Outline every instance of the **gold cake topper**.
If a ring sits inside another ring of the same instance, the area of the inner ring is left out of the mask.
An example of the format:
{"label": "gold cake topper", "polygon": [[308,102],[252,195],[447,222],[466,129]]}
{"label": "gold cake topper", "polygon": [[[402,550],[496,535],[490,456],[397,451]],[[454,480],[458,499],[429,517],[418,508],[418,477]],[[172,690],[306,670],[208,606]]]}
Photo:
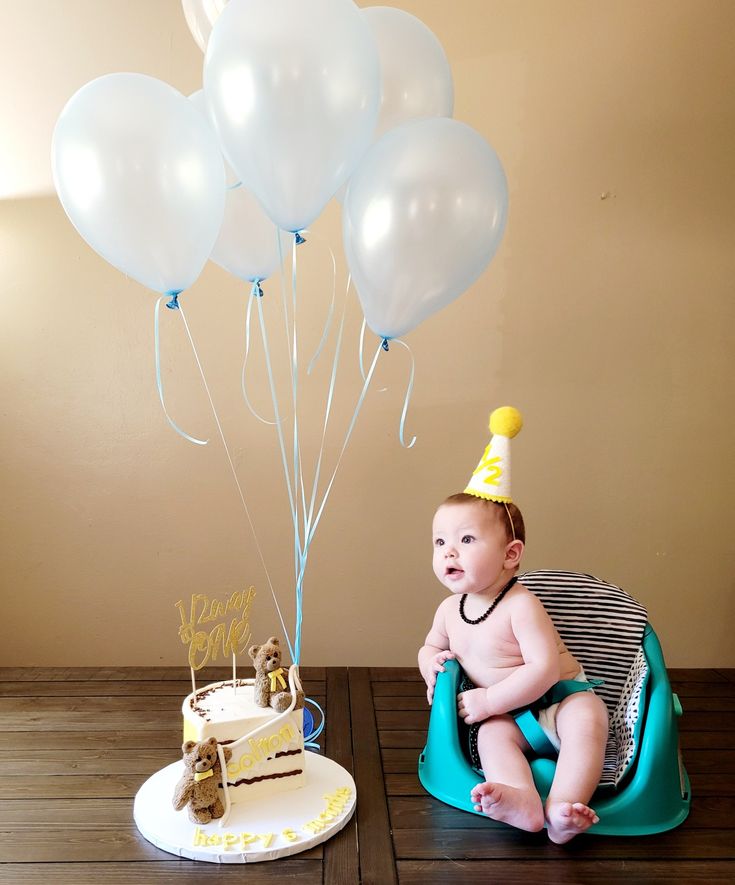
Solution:
{"label": "gold cake topper", "polygon": [[[204,594],[192,594],[188,614],[181,599],[176,604],[181,617],[181,624],[179,628],[179,637],[182,643],[189,646],[188,661],[192,670],[199,670],[207,664],[218,659],[220,648],[225,660],[240,653],[250,642],[251,636],[249,621],[250,609],[256,591],[253,585],[246,590],[234,591],[225,602]],[[220,622],[209,630],[196,628],[216,621]],[[226,630],[226,618],[231,613],[236,613]]]}

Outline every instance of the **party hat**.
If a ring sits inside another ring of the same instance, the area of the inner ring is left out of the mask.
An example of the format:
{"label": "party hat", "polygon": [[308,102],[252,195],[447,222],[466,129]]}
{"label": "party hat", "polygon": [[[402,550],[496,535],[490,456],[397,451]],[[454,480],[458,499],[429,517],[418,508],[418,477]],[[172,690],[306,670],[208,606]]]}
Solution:
{"label": "party hat", "polygon": [[495,410],[490,414],[489,429],[493,435],[464,492],[484,499],[504,503],[512,503],[511,490],[511,467],[510,440],[518,434],[522,427],[522,417],[519,411],[513,407],[505,406]]}

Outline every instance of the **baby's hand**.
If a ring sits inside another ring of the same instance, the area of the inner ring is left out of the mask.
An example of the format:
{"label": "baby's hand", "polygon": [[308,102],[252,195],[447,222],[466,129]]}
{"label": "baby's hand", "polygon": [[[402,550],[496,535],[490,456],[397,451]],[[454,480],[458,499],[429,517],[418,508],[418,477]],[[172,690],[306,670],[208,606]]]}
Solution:
{"label": "baby's hand", "polygon": [[476,688],[458,694],[458,714],[464,721],[468,725],[484,721],[492,715],[492,711],[487,696],[487,690],[483,688]]}
{"label": "baby's hand", "polygon": [[443,665],[447,660],[455,659],[455,655],[450,650],[445,650],[438,653],[431,661],[428,677],[426,678],[427,688],[427,701],[432,705],[436,680],[438,672],[445,672]]}

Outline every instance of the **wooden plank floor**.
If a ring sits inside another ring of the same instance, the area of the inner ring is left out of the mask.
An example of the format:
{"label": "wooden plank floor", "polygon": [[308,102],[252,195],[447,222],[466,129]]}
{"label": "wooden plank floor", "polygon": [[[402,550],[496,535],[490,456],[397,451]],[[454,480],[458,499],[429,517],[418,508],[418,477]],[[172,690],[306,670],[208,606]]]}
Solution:
{"label": "wooden plank floor", "polygon": [[[425,739],[428,716],[424,691],[416,670],[383,668],[302,668],[307,692],[327,709],[326,753],[354,774],[358,793],[357,815],[339,835],[318,848],[276,862],[230,867],[178,859],[154,847],[140,836],[132,820],[132,798],[147,777],[179,756],[181,736],[180,704],[190,688],[186,673],[176,668],[36,669],[0,668],[0,747],[6,768],[0,780],[0,883],[157,883],[284,882],[381,885],[432,885],[436,883],[662,881],[735,882],[735,670],[675,670],[670,673],[685,710],[681,724],[683,749],[694,798],[690,818],[676,831],[646,838],[581,837],[565,848],[550,844],[543,834],[525,834],[451,808],[426,795],[418,781],[415,764]],[[228,676],[212,671],[211,680]]]}
{"label": "wooden plank floor", "polygon": [[684,708],[681,736],[685,762],[692,782],[693,805],[689,819],[677,830],[654,836],[629,839],[587,835],[563,847],[550,843],[544,833],[526,834],[449,807],[427,795],[417,779],[416,760],[424,744],[428,722],[424,687],[415,671],[371,669],[370,676],[392,834],[396,881],[403,885],[435,885],[439,883],[514,883],[625,882],[735,882],[735,670],[671,670],[673,690],[679,694]]}
{"label": "wooden plank floor", "polygon": [[[7,777],[0,777],[0,882],[88,885],[127,883],[251,883],[359,883],[355,820],[327,844],[274,863],[226,866],[182,860],[155,848],[139,834],[132,819],[132,803],[137,790],[150,775],[181,756],[181,703],[191,687],[187,672],[179,668],[34,669],[0,668],[0,754],[7,763]],[[352,750],[349,714],[349,686],[346,668],[301,668],[307,694],[327,710],[326,752],[352,771]],[[230,677],[231,671],[213,669],[206,674],[211,681]]]}

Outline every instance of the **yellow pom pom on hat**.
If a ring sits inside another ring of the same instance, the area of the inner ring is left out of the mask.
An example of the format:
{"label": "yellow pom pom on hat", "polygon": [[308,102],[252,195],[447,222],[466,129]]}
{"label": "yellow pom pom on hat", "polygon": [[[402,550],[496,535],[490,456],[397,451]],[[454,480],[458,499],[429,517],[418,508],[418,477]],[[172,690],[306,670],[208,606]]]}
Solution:
{"label": "yellow pom pom on hat", "polygon": [[523,423],[521,413],[513,407],[505,406],[495,410],[490,414],[489,429],[493,435],[485,451],[464,492],[487,500],[503,503],[511,503],[511,465],[510,440],[520,432]]}

